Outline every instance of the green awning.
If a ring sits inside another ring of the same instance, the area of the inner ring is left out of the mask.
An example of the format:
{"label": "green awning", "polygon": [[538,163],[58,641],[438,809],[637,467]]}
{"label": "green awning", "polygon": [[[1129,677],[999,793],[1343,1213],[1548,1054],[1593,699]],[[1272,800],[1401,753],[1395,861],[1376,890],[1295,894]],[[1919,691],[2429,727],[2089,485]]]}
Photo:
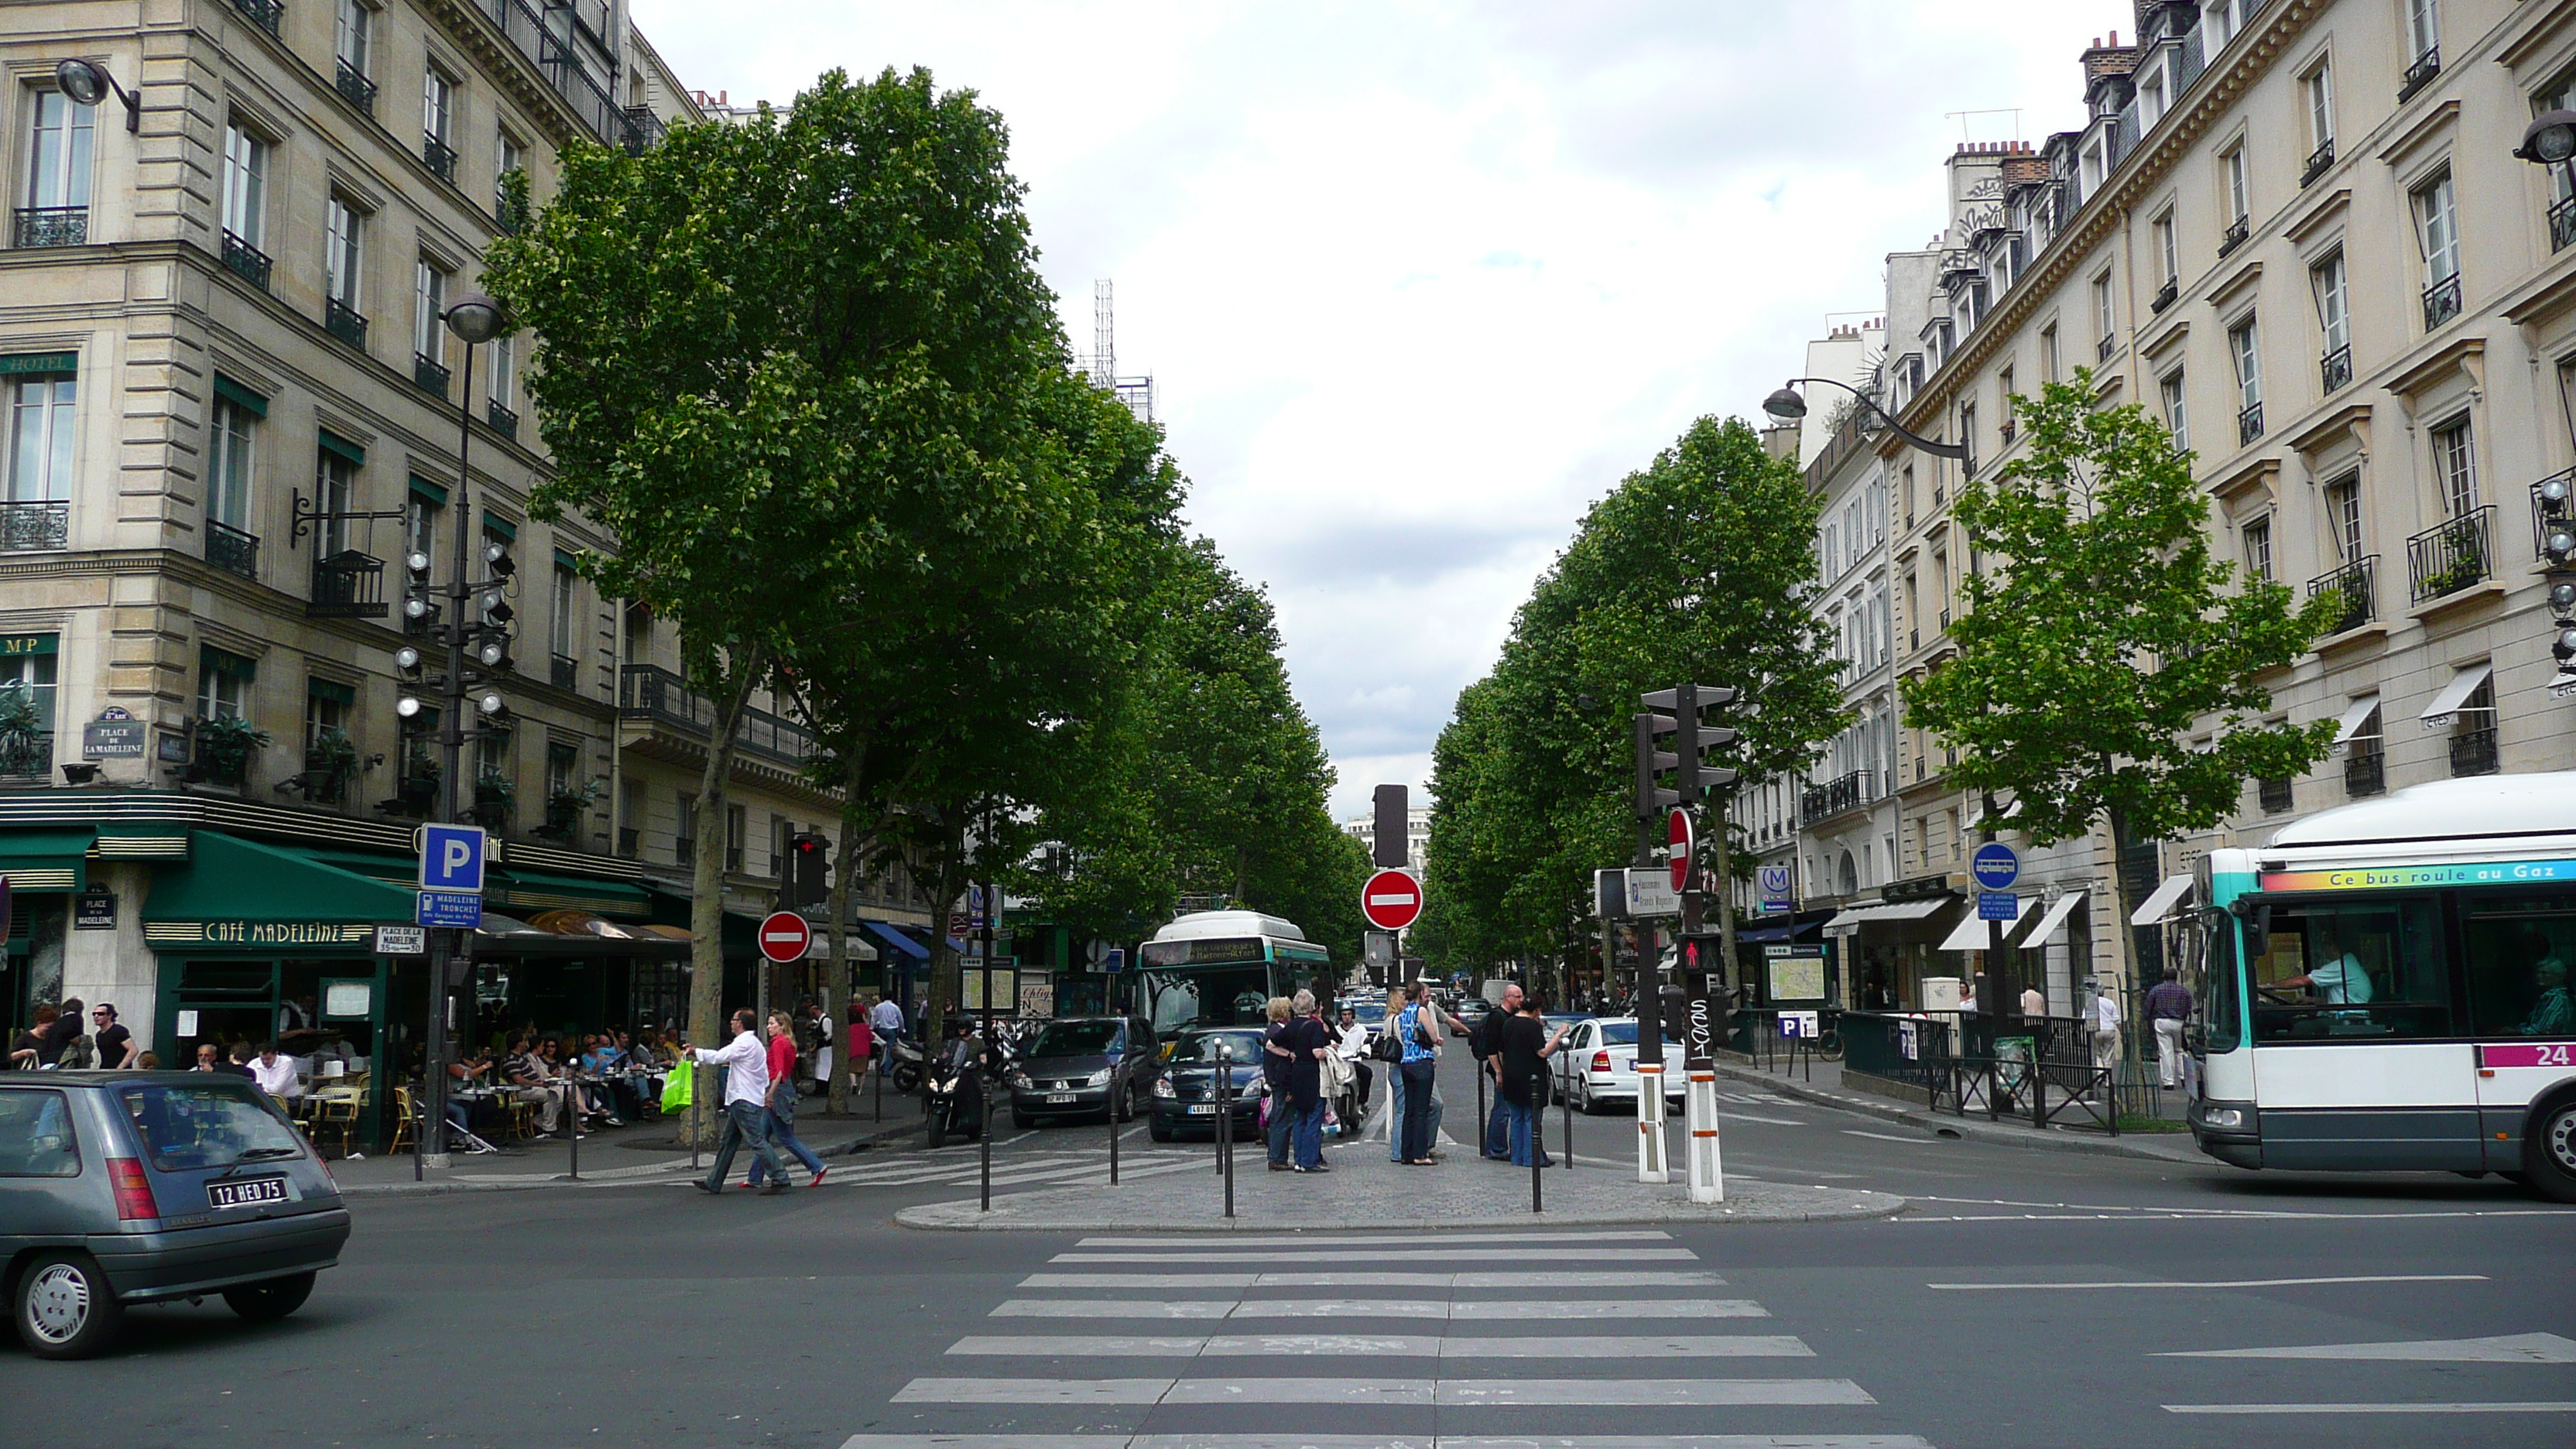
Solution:
{"label": "green awning", "polygon": [[19,831],[0,833],[0,876],[8,880],[14,892],[72,892],[87,888],[85,856],[97,834],[93,829]]}
{"label": "green awning", "polygon": [[317,677],[308,677],[308,695],[345,706],[354,706],[356,702],[356,691],[353,686]]}
{"label": "green awning", "polygon": [[317,434],[317,443],[322,450],[338,455],[354,465],[363,466],[365,462],[365,451],[361,445],[343,438],[327,429],[318,429]]}
{"label": "green awning", "polygon": [[415,857],[317,849],[298,849],[294,852],[331,868],[409,889],[414,889],[419,878],[419,864]]}
{"label": "green awning", "polygon": [[189,826],[169,821],[106,821],[99,825],[95,854],[106,859],[143,859],[185,861],[189,858],[191,832]]}
{"label": "green awning", "polygon": [[256,663],[253,659],[209,645],[201,648],[202,665],[208,671],[247,682],[256,679]]}
{"label": "green awning", "polygon": [[192,859],[185,868],[160,872],[142,914],[145,941],[155,947],[368,948],[375,924],[410,922],[414,916],[414,892],[319,862],[308,853],[266,845],[203,829],[196,834]]}
{"label": "green awning", "polygon": [[436,507],[444,507],[448,500],[448,490],[445,485],[421,478],[418,474],[411,474],[408,480],[409,492],[413,497]]}
{"label": "green awning", "polygon": [[217,396],[231,402],[255,416],[264,419],[268,411],[268,401],[264,396],[218,372],[214,377],[214,390]]}
{"label": "green awning", "polygon": [[487,510],[483,520],[483,527],[486,534],[505,540],[515,542],[517,533],[517,525],[511,521],[493,514]]}
{"label": "green awning", "polygon": [[630,883],[539,873],[514,868],[491,870],[486,893],[487,905],[521,916],[544,910],[581,910],[609,916],[645,917],[650,913],[646,890]]}

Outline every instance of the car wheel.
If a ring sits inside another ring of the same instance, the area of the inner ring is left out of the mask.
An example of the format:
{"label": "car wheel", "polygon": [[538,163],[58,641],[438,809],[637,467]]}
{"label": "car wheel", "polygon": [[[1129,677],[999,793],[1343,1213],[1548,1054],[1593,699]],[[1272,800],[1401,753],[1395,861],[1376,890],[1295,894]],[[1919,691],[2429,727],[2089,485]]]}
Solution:
{"label": "car wheel", "polygon": [[290,1315],[306,1302],[315,1284],[316,1274],[309,1271],[224,1290],[223,1297],[227,1305],[240,1317],[253,1321],[275,1320]]}
{"label": "car wheel", "polygon": [[20,1338],[31,1353],[44,1358],[69,1360],[102,1352],[116,1332],[122,1309],[101,1268],[85,1254],[56,1252],[40,1255],[27,1264],[17,1282],[13,1310]]}
{"label": "car wheel", "polygon": [[1014,1109],[1011,1115],[1012,1124],[1016,1130],[1024,1131],[1033,1130],[1037,1124],[1037,1119],[1023,1112]]}
{"label": "car wheel", "polygon": [[1149,1139],[1157,1143],[1171,1143],[1174,1139],[1174,1131],[1158,1117],[1149,1121]]}
{"label": "car wheel", "polygon": [[2576,1094],[2567,1094],[2544,1102],[2533,1113],[2525,1128],[2524,1147],[2525,1174],[2531,1189],[2557,1202],[2576,1203]]}

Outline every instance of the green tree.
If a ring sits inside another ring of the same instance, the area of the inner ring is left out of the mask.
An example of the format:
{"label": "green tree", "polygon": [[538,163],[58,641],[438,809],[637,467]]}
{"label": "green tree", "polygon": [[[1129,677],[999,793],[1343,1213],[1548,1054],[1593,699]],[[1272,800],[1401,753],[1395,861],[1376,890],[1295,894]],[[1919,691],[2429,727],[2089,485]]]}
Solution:
{"label": "green tree", "polygon": [[[2211,829],[2238,808],[2246,778],[2290,778],[2314,766],[2329,749],[2333,723],[2265,724],[2269,687],[2331,624],[2343,601],[2330,591],[2298,607],[2286,586],[2240,576],[2236,565],[2213,558],[2207,539],[2208,504],[2167,430],[2136,404],[2099,410],[2090,370],[2078,368],[2073,382],[2048,384],[2038,399],[2013,399],[2028,451],[2001,469],[1960,489],[1952,515],[1986,565],[1963,580],[1964,614],[1949,628],[1958,652],[1937,670],[1901,682],[1909,725],[1934,731],[1959,750],[1951,782],[1972,791],[2011,792],[2020,806],[2014,822],[2040,846],[2077,837],[2107,823],[2117,862],[2131,841]],[[2126,874],[2115,867],[2120,921],[2132,912]],[[2208,744],[2186,743],[2193,731],[2213,731]]]}

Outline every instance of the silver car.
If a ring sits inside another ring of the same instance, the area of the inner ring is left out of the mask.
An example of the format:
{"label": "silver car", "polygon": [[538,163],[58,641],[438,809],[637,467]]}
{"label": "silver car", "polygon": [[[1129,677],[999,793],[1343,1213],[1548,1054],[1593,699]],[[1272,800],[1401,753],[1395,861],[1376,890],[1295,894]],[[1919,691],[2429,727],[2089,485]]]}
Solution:
{"label": "silver car", "polygon": [[[1639,1077],[1635,1067],[1639,1025],[1634,1017],[1586,1018],[1576,1023],[1555,1059],[1555,1085],[1573,1107],[1588,1113],[1624,1104],[1633,1112],[1639,1093]],[[1679,1106],[1686,1095],[1686,1081],[1682,1072],[1683,1046],[1667,1032],[1664,1051],[1666,1096],[1669,1104]]]}

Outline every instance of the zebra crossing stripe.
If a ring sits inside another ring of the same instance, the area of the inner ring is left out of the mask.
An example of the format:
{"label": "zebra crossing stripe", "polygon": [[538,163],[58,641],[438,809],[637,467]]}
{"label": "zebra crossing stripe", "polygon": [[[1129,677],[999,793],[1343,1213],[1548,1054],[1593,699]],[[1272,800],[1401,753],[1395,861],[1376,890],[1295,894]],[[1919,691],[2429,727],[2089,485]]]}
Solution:
{"label": "zebra crossing stripe", "polygon": [[[1512,1232],[1364,1234],[1300,1234],[1269,1236],[1226,1235],[1220,1242],[1230,1247],[1269,1247],[1415,1245],[1428,1241],[1444,1244],[1509,1243],[1531,1245],[1612,1242],[1672,1241],[1669,1233],[1658,1230],[1613,1230],[1574,1232]],[[1173,1246],[1176,1240],[1169,1236],[1143,1237],[1094,1236],[1078,1239],[1077,1248],[1161,1248]]]}
{"label": "zebra crossing stripe", "polygon": [[[988,1313],[993,1317],[1100,1319],[1131,1318],[1195,1320],[1270,1318],[1412,1318],[1457,1321],[1524,1321],[1531,1315],[1529,1304],[1519,1301],[1375,1300],[1343,1299],[1224,1300],[1084,1299],[1008,1299]],[[1662,1300],[1585,1300],[1547,1305],[1546,1316],[1552,1320],[1584,1320],[1764,1318],[1770,1316],[1757,1302],[1745,1299],[1670,1299]]]}
{"label": "zebra crossing stripe", "polygon": [[[1526,1272],[1415,1273],[1401,1272],[1041,1273],[1028,1274],[1017,1286],[1025,1288],[1128,1288],[1383,1287],[1528,1289],[1532,1280]],[[1723,1285],[1724,1279],[1713,1272],[1640,1270],[1631,1272],[1591,1272],[1582,1276],[1586,1288],[1698,1287]]]}
{"label": "zebra crossing stripe", "polygon": [[[1348,1262],[1352,1254],[1338,1250],[1307,1252],[1262,1251],[1206,1251],[1059,1253],[1048,1260],[1052,1263]],[[1551,1261],[1600,1260],[1625,1261],[1699,1261],[1693,1249],[1677,1248],[1625,1248],[1561,1249],[1550,1252]],[[1445,1248],[1381,1251],[1367,1255],[1374,1261],[1451,1261],[1457,1256],[1453,1249]]]}
{"label": "zebra crossing stripe", "polygon": [[1368,1379],[1336,1377],[1183,1379],[914,1378],[893,1396],[893,1403],[923,1404],[1115,1406],[1269,1404],[1468,1407],[1695,1407],[1787,1405],[1874,1405],[1877,1401],[1848,1378],[1774,1379],[1577,1380],[1573,1379],[1470,1380]]}
{"label": "zebra crossing stripe", "polygon": [[1279,1435],[1255,1433],[1144,1433],[1058,1434],[923,1433],[917,1434],[851,1434],[840,1449],[1934,1449],[1930,1442],[1912,1434],[1716,1434],[1581,1436],[1508,1436],[1328,1434]]}
{"label": "zebra crossing stripe", "polygon": [[1766,1358],[1813,1357],[1813,1351],[1794,1335],[1553,1336],[1543,1337],[1448,1337],[1421,1335],[1292,1334],[1153,1337],[1105,1337],[1089,1335],[969,1335],[947,1349],[949,1355],[1017,1357],[1280,1357],[1334,1355],[1479,1361],[1501,1359],[1561,1359]]}

